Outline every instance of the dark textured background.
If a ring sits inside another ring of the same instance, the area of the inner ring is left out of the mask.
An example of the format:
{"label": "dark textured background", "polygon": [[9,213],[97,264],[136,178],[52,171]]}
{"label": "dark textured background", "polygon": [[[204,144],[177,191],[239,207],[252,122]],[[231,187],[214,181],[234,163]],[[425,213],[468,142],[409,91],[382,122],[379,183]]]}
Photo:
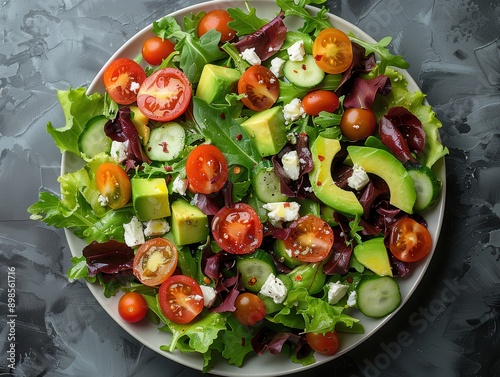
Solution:
{"label": "dark textured background", "polygon": [[[160,17],[197,1],[119,0],[4,0],[0,5],[0,364],[0,375],[33,376],[202,376],[199,372],[177,365],[140,344],[120,328],[98,304],[82,282],[69,283],[64,275],[69,266],[70,252],[63,233],[30,220],[25,208],[37,200],[40,188],[58,192],[57,178],[60,167],[60,153],[45,130],[46,123],[62,124],[63,120],[54,90],[88,85],[113,52],[138,31]],[[443,124],[442,139],[451,152],[446,158],[447,178],[447,202],[442,232],[434,258],[420,286],[407,304],[384,328],[358,348],[330,363],[317,367],[302,376],[359,376],[500,376],[500,322],[500,38],[500,3],[496,0],[375,0],[353,1],[341,0],[326,3],[332,12],[355,24],[377,39],[393,35],[392,49],[411,64],[409,71],[421,87]],[[16,267],[17,310],[16,329],[16,370],[7,369],[7,267]]]}

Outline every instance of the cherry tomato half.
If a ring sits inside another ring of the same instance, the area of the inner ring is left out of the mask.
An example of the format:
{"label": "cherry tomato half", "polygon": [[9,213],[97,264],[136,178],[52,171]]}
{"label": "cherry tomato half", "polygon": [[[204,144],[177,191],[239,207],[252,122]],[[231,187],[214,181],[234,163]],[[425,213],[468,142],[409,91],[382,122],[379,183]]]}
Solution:
{"label": "cherry tomato half", "polygon": [[204,194],[209,194],[219,191],[226,183],[228,176],[228,168],[226,159],[220,150],[213,145],[207,144],[201,144],[193,149],[188,156],[186,163],[186,173],[189,185],[191,191]]}
{"label": "cherry tomato half", "polygon": [[246,292],[247,293],[241,293],[236,299],[234,304],[236,309],[234,312],[237,320],[244,325],[250,326],[255,324],[260,321],[265,317],[266,313],[266,309],[264,304],[261,298],[254,294]]}
{"label": "cherry tomato half", "polygon": [[216,9],[208,12],[201,18],[198,25],[197,30],[198,37],[200,37],[209,31],[209,30],[214,29],[221,33],[221,42],[225,42],[235,38],[236,32],[228,26],[228,23],[233,20],[227,11],[223,9]]}
{"label": "cherry tomato half", "polygon": [[253,252],[261,245],[263,238],[263,227],[257,214],[251,206],[245,203],[237,203],[230,207],[224,207],[218,211],[212,220],[211,226],[213,238],[219,246],[228,253],[235,254],[247,254]]}
{"label": "cherry tomato half", "polygon": [[183,275],[173,275],[163,282],[158,292],[160,307],[164,315],[170,320],[176,323],[183,324],[191,322],[203,310],[204,304],[203,294],[201,288],[197,282],[190,277]]}
{"label": "cherry tomato half", "polygon": [[95,175],[96,187],[100,194],[107,199],[108,203],[107,203],[111,208],[116,209],[124,207],[129,201],[131,197],[131,187],[130,180],[124,169],[116,164],[106,162],[108,163],[102,163],[98,168]]}
{"label": "cherry tomato half", "polygon": [[147,302],[142,295],[136,292],[126,292],[120,299],[118,305],[118,312],[122,319],[129,323],[135,323],[140,321],[146,316],[148,308]]}
{"label": "cherry tomato half", "polygon": [[160,65],[164,59],[166,59],[175,49],[175,45],[171,41],[167,39],[163,39],[157,36],[148,38],[143,44],[142,49],[142,56],[149,64],[154,65]]}
{"label": "cherry tomato half", "polygon": [[376,118],[373,110],[360,108],[350,108],[345,110],[341,120],[340,127],[343,134],[349,139],[353,141],[359,140],[363,140],[374,133],[376,126]]}
{"label": "cherry tomato half", "polygon": [[292,257],[300,261],[313,263],[321,261],[328,256],[333,245],[334,239],[334,234],[329,224],[319,217],[312,215],[306,215],[293,222],[290,226],[291,229],[289,235],[283,241],[286,249]]}
{"label": "cherry tomato half", "polygon": [[245,96],[241,100],[245,106],[255,111],[260,111],[268,109],[275,103],[279,95],[279,82],[275,75],[267,68],[261,65],[253,65],[243,73],[238,82],[238,94],[244,94]]}
{"label": "cherry tomato half", "polygon": [[108,65],[103,74],[103,79],[106,90],[111,99],[117,103],[123,105],[129,105],[136,101],[137,97],[137,93],[140,86],[146,78],[146,75],[143,69],[139,64],[132,60],[127,58],[119,58]]}
{"label": "cherry tomato half", "polygon": [[176,268],[178,260],[178,252],[174,244],[166,238],[154,238],[147,241],[140,246],[135,255],[133,263],[133,274],[144,284],[150,286],[155,286],[159,285],[172,275]]}
{"label": "cherry tomato half", "polygon": [[353,55],[352,44],[348,36],[341,30],[334,28],[326,28],[320,32],[314,41],[313,46],[313,56],[318,66],[327,73],[334,74],[338,74],[347,70],[350,66],[353,60]]}
{"label": "cherry tomato half", "polygon": [[166,122],[175,119],[184,113],[190,103],[192,94],[192,89],[188,79],[182,71],[176,68],[165,68],[157,71],[145,79],[141,86],[137,95],[137,104],[142,113],[150,119],[162,122]]}
{"label": "cherry tomato half", "polygon": [[339,105],[339,99],[337,95],[333,92],[325,90],[317,90],[307,94],[302,100],[302,105],[306,114],[313,116],[318,116],[321,111],[324,111],[332,113],[338,109]]}
{"label": "cherry tomato half", "polygon": [[319,353],[327,355],[331,355],[335,354],[338,350],[339,346],[339,341],[337,331],[329,332],[324,334],[318,333],[314,333],[310,332],[306,333],[306,340],[313,350]]}
{"label": "cherry tomato half", "polygon": [[389,248],[393,255],[398,259],[405,262],[414,262],[422,259],[429,254],[432,248],[432,238],[427,228],[413,219],[406,217],[398,220],[393,224],[391,226],[389,240]]}

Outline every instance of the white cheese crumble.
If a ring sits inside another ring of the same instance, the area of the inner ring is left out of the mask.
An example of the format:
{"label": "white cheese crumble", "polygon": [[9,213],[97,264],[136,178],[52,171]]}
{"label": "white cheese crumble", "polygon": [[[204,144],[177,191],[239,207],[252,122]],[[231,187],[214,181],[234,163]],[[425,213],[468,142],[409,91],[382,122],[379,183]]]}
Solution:
{"label": "white cheese crumble", "polygon": [[205,307],[210,308],[214,303],[216,299],[217,295],[217,293],[215,289],[209,286],[204,285],[200,285],[203,294],[204,304]]}
{"label": "white cheese crumble", "polygon": [[249,64],[254,65],[259,65],[261,64],[261,60],[260,58],[255,51],[255,48],[248,48],[250,49],[245,49],[240,55],[242,59],[246,60]]}
{"label": "white cheese crumble", "polygon": [[348,285],[342,284],[339,281],[335,283],[331,282],[328,285],[328,303],[332,305],[334,305],[338,303],[346,294],[348,289]]}
{"label": "white cheese crumble", "polygon": [[275,57],[275,58],[271,60],[271,64],[270,69],[273,74],[277,77],[281,77],[282,75],[282,70],[284,63],[285,65],[285,60],[278,57]]}
{"label": "white cheese crumble", "polygon": [[291,101],[291,102],[284,106],[283,111],[284,116],[286,125],[290,123],[288,122],[293,122],[299,119],[300,118],[305,116],[305,112],[300,99],[296,98]]}
{"label": "white cheese crumble", "polygon": [[98,201],[101,206],[104,207],[108,205],[109,201],[110,200],[106,197],[100,194],[98,197]]}
{"label": "white cheese crumble", "polygon": [[111,158],[117,163],[120,164],[124,162],[127,158],[128,146],[129,142],[128,140],[124,141],[126,142],[112,141],[110,153]]}
{"label": "white cheese crumble", "polygon": [[293,202],[275,202],[273,203],[267,203],[263,205],[263,208],[269,211],[268,214],[269,221],[276,226],[280,226],[283,221],[293,221],[299,219],[299,214],[300,204]]}
{"label": "white cheese crumble", "polygon": [[140,87],[140,84],[136,82],[131,82],[130,87],[130,91],[134,92],[134,94],[135,92],[136,94]]}
{"label": "white cheese crumble", "polygon": [[168,232],[170,230],[170,226],[168,222],[164,220],[160,219],[155,219],[147,221],[146,226],[144,230],[144,234],[146,237],[161,236]]}
{"label": "white cheese crumble", "polygon": [[353,169],[353,173],[347,180],[349,188],[350,187],[354,189],[359,191],[360,190],[369,183],[369,178],[366,172],[362,167],[357,164],[354,164]]}
{"label": "white cheese crumble", "polygon": [[300,40],[291,45],[287,50],[288,54],[291,61],[302,61],[304,58],[305,54],[304,41]]}
{"label": "white cheese crumble", "polygon": [[284,154],[281,160],[285,172],[289,177],[292,180],[296,180],[299,178],[300,170],[300,164],[297,151],[293,150]]}
{"label": "white cheese crumble", "polygon": [[143,229],[142,223],[138,219],[138,218],[134,216],[129,223],[123,224],[124,232],[125,243],[130,247],[138,246],[145,242],[144,234]]}
{"label": "white cheese crumble", "polygon": [[287,294],[287,289],[283,282],[273,274],[271,273],[266,280],[261,289],[259,293],[267,297],[272,298],[274,302],[278,304],[282,303],[285,299]]}
{"label": "white cheese crumble", "polygon": [[188,179],[186,178],[182,178],[179,174],[174,180],[172,184],[172,191],[179,194],[185,197],[188,186]]}
{"label": "white cheese crumble", "polygon": [[356,306],[357,302],[357,295],[356,291],[352,291],[349,295],[348,297],[347,304],[349,307],[353,307]]}

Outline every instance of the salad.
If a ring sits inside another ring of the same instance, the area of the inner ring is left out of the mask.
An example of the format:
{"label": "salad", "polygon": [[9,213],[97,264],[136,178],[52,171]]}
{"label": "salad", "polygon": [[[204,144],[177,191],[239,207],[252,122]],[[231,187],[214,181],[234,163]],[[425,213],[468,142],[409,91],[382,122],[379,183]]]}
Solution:
{"label": "salad", "polygon": [[[129,323],[149,321],[170,335],[161,350],[202,353],[206,372],[222,357],[231,365],[242,366],[251,355],[280,354],[301,365],[314,364],[316,354],[334,355],[340,348],[339,333],[364,333],[363,318],[384,318],[401,306],[399,283],[431,252],[433,242],[424,216],[441,198],[442,183],[432,168],[448,151],[439,140],[440,123],[420,92],[408,92],[406,78],[398,69],[408,68],[406,60],[389,52],[390,37],[371,44],[330,24],[326,7],[313,11],[309,4],[322,4],[324,0],[276,0],[276,17],[263,20],[249,2],[246,9],[230,8],[189,14],[181,23],[169,15],[153,23],[153,37],[146,39],[135,59],[116,58],[103,71],[104,93],[87,93],[86,88],[70,88],[57,94],[66,117],[66,126],[57,128],[48,123],[47,130],[63,153],[80,156],[83,167],[59,176],[61,196],[44,191],[28,210],[34,218],[55,227],[69,229],[86,243],[81,255],[73,257],[67,277],[101,284],[105,297],[120,296],[118,312]],[[289,19],[299,19],[302,26],[294,31],[286,25]]]}

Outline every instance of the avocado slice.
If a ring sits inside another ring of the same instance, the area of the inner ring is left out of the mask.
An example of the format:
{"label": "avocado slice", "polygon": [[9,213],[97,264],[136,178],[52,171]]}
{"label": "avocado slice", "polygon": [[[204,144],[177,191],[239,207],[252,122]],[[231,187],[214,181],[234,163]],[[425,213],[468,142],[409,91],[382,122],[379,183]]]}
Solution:
{"label": "avocado slice", "polygon": [[359,215],[363,214],[363,208],[353,192],[342,189],[336,185],[331,175],[331,167],[333,159],[340,150],[341,146],[339,141],[335,139],[329,139],[318,135],[311,148],[312,157],[314,165],[313,169],[309,174],[311,184],[314,194],[325,204],[334,210],[344,214],[353,215]]}
{"label": "avocado slice", "polygon": [[388,185],[390,192],[390,204],[410,214],[412,213],[416,199],[416,192],[412,178],[403,165],[396,157],[389,152],[376,148],[361,146],[349,146],[347,149],[349,156],[354,164],[361,166],[367,173],[371,173],[376,175],[383,179]]}
{"label": "avocado slice", "polygon": [[287,131],[284,116],[281,107],[277,106],[256,113],[243,122],[241,125],[254,143],[260,155],[264,157],[276,154],[283,148],[287,141],[286,135]]}
{"label": "avocado slice", "polygon": [[383,276],[393,276],[390,263],[387,249],[384,243],[384,237],[377,237],[366,241],[361,244],[356,245],[353,251],[355,257],[358,262],[378,275]]}
{"label": "avocado slice", "polygon": [[221,104],[226,104],[225,96],[230,93],[235,92],[238,81],[241,75],[239,71],[235,69],[211,64],[206,64],[202,71],[195,95],[210,104],[216,103]]}
{"label": "avocado slice", "polygon": [[137,178],[135,177],[131,179],[131,186],[133,207],[139,220],[144,221],[156,219],[170,216],[170,211],[168,191],[165,179],[161,178]]}
{"label": "avocado slice", "polygon": [[171,220],[172,232],[175,243],[180,246],[199,242],[206,241],[209,233],[208,217],[197,207],[189,203],[183,199],[178,199],[171,204],[172,217]]}

